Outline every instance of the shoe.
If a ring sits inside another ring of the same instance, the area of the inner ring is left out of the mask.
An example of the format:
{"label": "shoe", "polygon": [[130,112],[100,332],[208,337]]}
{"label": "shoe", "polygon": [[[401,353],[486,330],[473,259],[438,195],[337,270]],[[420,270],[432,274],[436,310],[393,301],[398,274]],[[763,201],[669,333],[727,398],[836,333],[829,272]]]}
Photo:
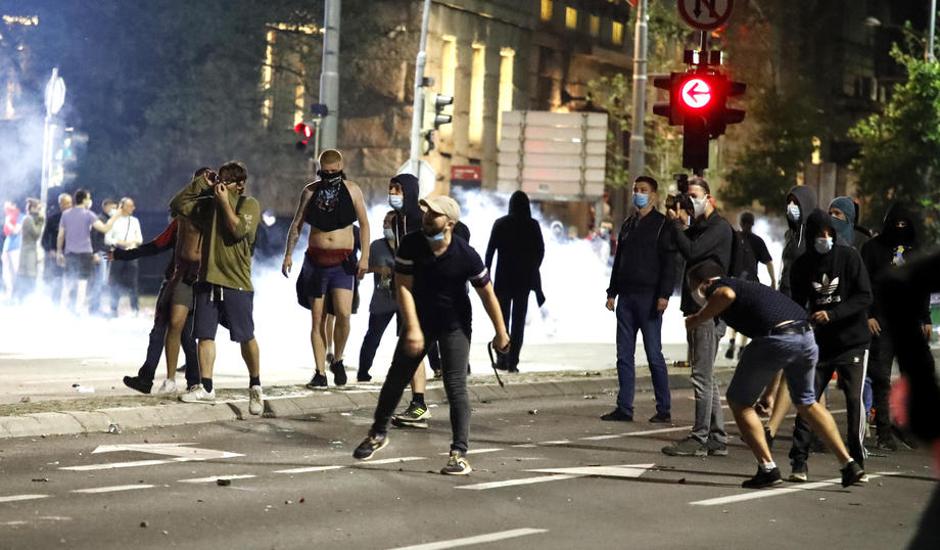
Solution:
{"label": "shoe", "polygon": [[734,359],[735,348],[734,344],[730,344],[725,354],[725,358],[730,360]]}
{"label": "shoe", "polygon": [[264,401],[262,389],[260,385],[250,386],[249,393],[249,413],[253,415],[261,415],[264,411]]}
{"label": "shoe", "polygon": [[757,473],[751,478],[742,483],[742,488],[755,489],[765,488],[782,484],[781,474],[779,468],[776,467],[769,471],[766,471],[762,468],[758,467]]}
{"label": "shoe", "polygon": [[155,393],[158,395],[175,395],[178,390],[175,380],[165,379],[161,385]]}
{"label": "shoe", "polygon": [[201,384],[197,384],[190,390],[185,393],[179,395],[179,401],[186,403],[214,403],[216,398],[215,391],[207,392]]}
{"label": "shoe", "polygon": [[416,404],[412,402],[405,411],[400,414],[394,416],[391,421],[394,426],[403,428],[406,427],[424,429],[428,429],[428,424],[427,420],[432,417],[429,411],[425,404]]}
{"label": "shoe", "polygon": [[139,377],[123,376],[123,382],[127,387],[144,394],[150,394],[152,387],[152,381],[145,381]]}
{"label": "shoe", "polygon": [[328,352],[326,355],[325,360],[327,364],[331,364],[334,362],[335,358],[334,354],[332,352]]}
{"label": "shoe", "polygon": [[387,446],[389,440],[386,434],[378,434],[374,435],[370,434],[359,445],[354,451],[353,457],[359,460],[368,460],[377,452]]}
{"label": "shoe", "polygon": [[868,475],[867,474],[863,474],[857,483],[861,484],[865,484],[869,483],[870,480]]}
{"label": "shoe", "polygon": [[185,372],[187,367],[184,363],[183,365],[179,366],[176,368],[176,372]]}
{"label": "shoe", "polygon": [[860,482],[865,475],[863,468],[858,463],[853,460],[846,465],[841,470],[841,483],[844,488]]}
{"label": "shoe", "polygon": [[330,370],[334,376],[334,385],[338,386],[345,386],[347,382],[347,376],[344,365],[342,360],[341,360],[330,363]]}
{"label": "shoe", "polygon": [[448,475],[467,475],[471,473],[472,469],[466,458],[461,452],[455,450],[451,450],[448,461],[444,468],[441,469],[441,474]]}
{"label": "shoe", "polygon": [[728,449],[726,444],[715,440],[710,439],[705,445],[706,451],[708,456],[728,456]]}
{"label": "shoe", "polygon": [[769,429],[770,428],[765,427],[764,430],[765,440],[769,449],[772,449],[775,438],[771,433]]}
{"label": "shoe", "polygon": [[669,424],[672,422],[670,414],[666,413],[658,413],[648,419],[649,423],[660,423]]}
{"label": "shoe", "polygon": [[633,416],[625,413],[618,407],[612,411],[601,416],[600,415],[600,419],[604,421],[615,421],[632,422],[634,421]]}
{"label": "shoe", "polygon": [[898,451],[898,444],[896,440],[893,435],[889,434],[889,435],[883,437],[879,436],[876,443],[875,448],[877,450],[894,452]]}
{"label": "shoe", "polygon": [[357,382],[360,383],[365,383],[370,382],[372,381],[372,377],[366,372],[358,372],[357,375]]}
{"label": "shoe", "polygon": [[901,445],[908,450],[913,450],[918,448],[918,444],[910,434],[910,433],[894,424],[892,430],[896,441],[900,442]]}
{"label": "shoe", "polygon": [[661,449],[663,453],[670,456],[689,456],[704,457],[709,455],[705,445],[701,443],[694,438],[690,436],[684,439]]}
{"label": "shoe", "polygon": [[327,377],[323,374],[319,373],[315,373],[311,380],[305,385],[309,389],[326,389],[328,385]]}
{"label": "shoe", "polygon": [[[507,373],[519,373],[519,370],[517,366],[509,366],[505,369]],[[468,369],[468,374],[469,372],[469,367]]]}
{"label": "shoe", "polygon": [[801,461],[794,461],[792,464],[792,468],[791,473],[788,479],[791,482],[795,482],[800,483],[808,481],[808,467],[806,463]]}

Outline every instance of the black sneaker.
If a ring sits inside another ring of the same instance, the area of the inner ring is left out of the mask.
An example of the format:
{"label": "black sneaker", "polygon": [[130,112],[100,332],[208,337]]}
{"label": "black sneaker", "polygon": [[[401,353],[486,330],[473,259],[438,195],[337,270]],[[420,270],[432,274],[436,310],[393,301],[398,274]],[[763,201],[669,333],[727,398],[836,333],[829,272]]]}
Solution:
{"label": "black sneaker", "polygon": [[624,413],[621,409],[617,408],[612,411],[601,416],[600,415],[600,419],[604,421],[615,421],[632,422],[634,421],[633,416]]}
{"label": "black sneaker", "polygon": [[427,420],[432,416],[425,404],[418,404],[411,402],[405,411],[400,414],[394,416],[391,421],[394,426],[402,428],[412,428],[427,429],[429,426]]}
{"label": "black sneaker", "polygon": [[464,454],[453,449],[450,453],[448,461],[444,468],[441,469],[441,474],[448,475],[467,475],[471,473],[472,469]]}
{"label": "black sneaker", "polygon": [[691,456],[704,457],[709,454],[705,445],[701,443],[693,437],[689,437],[661,449],[664,454],[671,456]]}
{"label": "black sneaker", "polygon": [[894,452],[898,451],[898,444],[896,439],[890,434],[883,437],[879,436],[876,443],[875,448],[877,450]]}
{"label": "black sneaker", "polygon": [[152,387],[152,381],[147,381],[137,377],[125,376],[123,378],[123,382],[127,387],[144,394],[150,394]]}
{"label": "black sneaker", "polygon": [[334,384],[337,386],[345,386],[347,382],[347,376],[344,365],[342,360],[334,361],[330,366],[330,370],[334,376]]}
{"label": "black sneaker", "polygon": [[913,450],[918,448],[918,444],[907,430],[901,428],[894,424],[891,429],[896,441],[900,442],[900,445],[909,450]]}
{"label": "black sneaker", "polygon": [[389,440],[386,434],[369,434],[359,445],[354,451],[353,457],[359,460],[368,460],[377,452],[387,446]]}
{"label": "black sneaker", "polygon": [[808,465],[802,461],[794,461],[792,464],[792,468],[791,473],[788,479],[791,482],[802,483],[808,481]]}
{"label": "black sneaker", "polygon": [[771,471],[766,471],[762,468],[758,467],[757,473],[751,478],[742,483],[742,487],[748,489],[758,489],[765,488],[782,484],[781,474],[779,468],[775,467]]}
{"label": "black sneaker", "polygon": [[652,417],[647,420],[651,423],[661,423],[668,424],[672,422],[670,414],[666,413],[658,413]]}
{"label": "black sneaker", "polygon": [[305,385],[309,389],[326,389],[328,385],[327,377],[323,374],[319,373],[315,373],[312,379]]}
{"label": "black sneaker", "polygon": [[361,371],[357,373],[357,382],[362,383],[370,382],[372,381],[372,377],[366,372],[361,372]]}
{"label": "black sneaker", "polygon": [[848,487],[861,481],[865,477],[865,473],[862,467],[858,463],[853,460],[841,469],[841,483],[843,487]]}

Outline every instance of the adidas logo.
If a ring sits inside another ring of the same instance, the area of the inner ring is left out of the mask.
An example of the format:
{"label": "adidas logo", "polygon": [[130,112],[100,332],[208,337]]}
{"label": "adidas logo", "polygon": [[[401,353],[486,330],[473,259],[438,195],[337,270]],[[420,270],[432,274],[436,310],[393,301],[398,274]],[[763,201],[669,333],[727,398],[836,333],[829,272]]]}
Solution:
{"label": "adidas logo", "polygon": [[818,305],[823,305],[841,302],[841,298],[837,293],[840,281],[838,276],[830,280],[828,274],[823,274],[821,281],[812,283],[814,289],[818,296],[816,303]]}

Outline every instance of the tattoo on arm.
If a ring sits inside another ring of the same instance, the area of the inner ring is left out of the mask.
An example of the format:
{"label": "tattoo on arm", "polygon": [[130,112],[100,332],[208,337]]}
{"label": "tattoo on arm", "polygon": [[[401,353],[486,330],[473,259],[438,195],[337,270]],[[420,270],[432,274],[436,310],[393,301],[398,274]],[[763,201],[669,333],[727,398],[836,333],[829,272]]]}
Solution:
{"label": "tattoo on arm", "polygon": [[302,192],[300,200],[289,230],[288,232],[285,252],[285,256],[291,256],[298,240],[300,236],[300,232],[303,224],[304,213],[312,195],[312,188],[308,185]]}

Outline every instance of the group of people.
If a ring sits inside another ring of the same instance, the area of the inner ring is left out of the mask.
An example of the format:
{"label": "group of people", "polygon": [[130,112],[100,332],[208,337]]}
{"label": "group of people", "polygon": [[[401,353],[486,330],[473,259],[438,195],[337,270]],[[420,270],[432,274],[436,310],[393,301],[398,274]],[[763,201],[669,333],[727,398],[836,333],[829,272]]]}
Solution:
{"label": "group of people", "polygon": [[[620,388],[615,409],[600,418],[609,421],[633,421],[636,334],[641,332],[652,377],[657,412],[649,422],[671,422],[671,406],[667,372],[660,339],[662,317],[678,273],[682,274],[681,310],[686,319],[688,351],[695,402],[694,424],[688,436],[661,450],[671,456],[726,456],[728,452],[720,389],[714,374],[715,357],[727,327],[752,340],[738,353],[738,364],[727,392],[727,402],[742,435],[758,462],[758,472],[743,485],[752,489],[780,484],[783,478],[769,450],[792,403],[798,411],[789,457],[791,462],[790,482],[806,482],[813,432],[841,461],[843,486],[865,481],[867,407],[864,403],[865,380],[870,376],[877,434],[875,446],[883,451],[898,449],[888,401],[894,352],[888,332],[895,329],[885,322],[882,281],[919,249],[914,216],[897,203],[888,211],[882,232],[876,236],[857,225],[858,206],[850,197],[836,197],[825,212],[816,208],[816,191],[807,185],[793,188],[787,196],[786,215],[788,223],[779,292],[771,259],[764,242],[752,232],[753,215],[745,212],[738,232],[718,213],[709,185],[703,178],[690,179],[686,201],[678,200],[664,214],[657,211],[658,183],[645,175],[634,182],[634,209],[620,230],[606,306],[617,316],[617,366]],[[825,392],[835,372],[846,400],[848,445],[844,444],[825,405]],[[928,342],[932,332],[928,293],[917,295],[918,336]],[[772,285],[763,286],[756,275],[759,262],[767,266]],[[727,357],[734,358],[734,340],[732,336]],[[759,416],[770,416],[765,427]]]}
{"label": "group of people", "polygon": [[44,205],[39,199],[29,198],[25,200],[25,215],[12,201],[4,204],[3,281],[6,299],[20,303],[37,291],[40,276],[54,302],[63,304],[74,312],[117,316],[120,298],[127,293],[133,313],[139,312],[138,282],[140,269],[135,261],[111,265],[110,256],[113,251],[133,250],[143,242],[140,221],[133,215],[136,207],[133,198],[125,197],[117,202],[108,198],[102,202],[100,214],[93,213],[91,192],[80,188],[73,194],[63,193],[58,196],[58,209],[47,218]]}

